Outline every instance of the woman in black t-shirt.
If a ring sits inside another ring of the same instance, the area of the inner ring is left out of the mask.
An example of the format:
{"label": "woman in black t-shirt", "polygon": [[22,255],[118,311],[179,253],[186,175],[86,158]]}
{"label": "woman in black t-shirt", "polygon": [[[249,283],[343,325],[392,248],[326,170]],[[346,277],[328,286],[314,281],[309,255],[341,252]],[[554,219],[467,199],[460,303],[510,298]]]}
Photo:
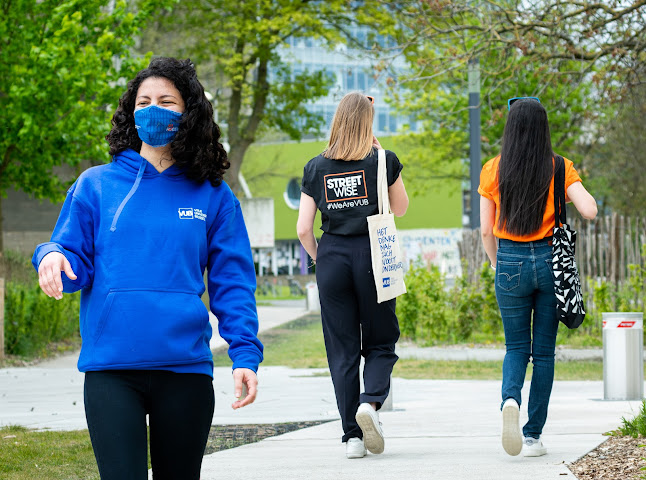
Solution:
{"label": "woman in black t-shirt", "polygon": [[[328,146],[322,154],[309,161],[304,168],[297,232],[302,245],[317,264],[316,274],[320,300],[323,330],[328,361],[344,432],[342,439],[346,444],[346,457],[359,458],[366,456],[366,450],[379,455],[384,449],[384,440],[377,412],[389,394],[391,370],[398,358],[394,347],[400,335],[394,299],[378,304],[372,269],[367,217],[378,213],[377,198],[377,150],[382,147],[373,135],[374,99],[356,92],[345,95],[341,101],[334,116]],[[402,166],[394,152],[386,151],[387,175],[391,210],[397,216],[405,215],[408,205],[408,197],[401,176]],[[318,245],[312,230],[317,208],[321,213],[323,234]],[[360,393],[360,357],[365,357],[364,376],[364,392]]]}

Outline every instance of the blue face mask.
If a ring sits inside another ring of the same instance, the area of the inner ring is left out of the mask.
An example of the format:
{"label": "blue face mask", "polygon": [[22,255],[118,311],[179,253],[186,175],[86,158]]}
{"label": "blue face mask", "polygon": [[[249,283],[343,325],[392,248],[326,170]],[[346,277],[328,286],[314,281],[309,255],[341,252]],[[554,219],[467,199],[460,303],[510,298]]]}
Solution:
{"label": "blue face mask", "polygon": [[145,143],[153,147],[159,147],[167,145],[172,141],[177,133],[182,114],[165,108],[153,105],[134,111],[135,125],[140,139]]}

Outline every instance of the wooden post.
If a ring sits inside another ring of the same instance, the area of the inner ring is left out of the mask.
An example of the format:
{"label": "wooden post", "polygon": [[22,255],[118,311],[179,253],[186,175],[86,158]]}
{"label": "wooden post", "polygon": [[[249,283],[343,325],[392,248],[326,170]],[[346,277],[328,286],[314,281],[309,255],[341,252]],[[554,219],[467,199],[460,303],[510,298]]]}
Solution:
{"label": "wooden post", "polygon": [[0,359],[4,359],[5,355],[4,340],[4,297],[5,281],[3,277],[0,277]]}

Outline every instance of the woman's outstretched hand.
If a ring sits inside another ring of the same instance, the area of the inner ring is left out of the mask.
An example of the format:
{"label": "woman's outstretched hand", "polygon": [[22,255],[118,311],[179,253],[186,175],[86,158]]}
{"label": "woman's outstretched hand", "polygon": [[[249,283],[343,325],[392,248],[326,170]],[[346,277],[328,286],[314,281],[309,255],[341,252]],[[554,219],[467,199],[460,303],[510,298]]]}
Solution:
{"label": "woman's outstretched hand", "polygon": [[[233,370],[234,388],[234,393],[237,400],[232,404],[232,408],[235,409],[241,408],[254,402],[256,398],[258,381],[256,374],[253,370],[246,368],[237,368]],[[243,384],[246,388],[246,394],[243,398]]]}
{"label": "woman's outstretched hand", "polygon": [[39,284],[44,293],[49,296],[58,300],[62,299],[63,286],[61,273],[63,270],[70,280],[76,280],[77,276],[72,269],[71,265],[65,256],[58,252],[51,252],[44,257],[41,261],[38,270],[39,280]]}

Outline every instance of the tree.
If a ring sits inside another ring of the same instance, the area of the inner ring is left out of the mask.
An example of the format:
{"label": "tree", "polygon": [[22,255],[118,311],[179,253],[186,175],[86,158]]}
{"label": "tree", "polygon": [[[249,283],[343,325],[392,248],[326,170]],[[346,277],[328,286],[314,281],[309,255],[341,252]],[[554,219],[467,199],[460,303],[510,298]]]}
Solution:
{"label": "tree", "polygon": [[395,2],[399,21],[397,36],[398,46],[392,53],[393,59],[401,51],[410,68],[404,75],[392,76],[394,102],[403,112],[423,122],[423,132],[405,137],[400,141],[401,148],[414,153],[411,157],[418,172],[409,182],[413,192],[428,188],[430,180],[440,181],[446,176],[468,179],[468,164],[456,165],[455,160],[468,158],[468,119],[467,64],[472,59],[479,59],[481,79],[481,118],[483,162],[498,154],[507,111],[507,99],[516,96],[538,96],[544,104],[549,113],[554,149],[571,159],[582,160],[575,145],[581,137],[583,128],[590,124],[596,113],[587,107],[594,88],[591,78],[597,67],[578,60],[557,56],[549,60],[533,53],[552,52],[548,37],[534,36],[532,50],[525,50],[507,39],[506,34],[516,39],[516,34],[506,33],[503,18],[510,15],[511,6],[521,2],[453,2],[445,1]]}
{"label": "tree", "polygon": [[[524,58],[544,64],[551,64],[562,59],[580,62],[588,68],[600,63],[609,72],[616,72],[615,78],[624,78],[634,71],[635,59],[646,50],[646,38],[643,34],[646,24],[646,0],[607,0],[603,2],[560,0],[478,0],[464,1],[442,0],[405,0],[387,3],[396,9],[407,38],[401,45],[406,48],[428,42],[433,43],[442,53],[435,58],[434,66],[443,66],[442,71],[451,69],[466,59],[484,56],[495,50],[503,55],[511,49],[521,52]],[[581,70],[570,72],[579,75]]]}
{"label": "tree", "polygon": [[628,216],[643,217],[646,204],[646,151],[643,147],[643,120],[646,116],[646,84],[639,84],[626,90],[616,116],[608,117],[601,129],[601,134],[590,150],[590,180],[600,206],[607,212],[612,211]]}
{"label": "tree", "polygon": [[169,15],[147,30],[143,45],[171,56],[188,56],[196,61],[202,81],[216,96],[219,119],[226,118],[225,134],[230,147],[229,156],[231,167],[226,175],[227,183],[236,191],[238,187],[238,176],[246,150],[265,130],[274,129],[285,133],[292,139],[301,139],[305,134],[317,132],[322,124],[323,118],[308,111],[307,103],[327,94],[333,81],[322,71],[307,71],[296,74],[280,55],[279,49],[286,46],[289,39],[305,38],[320,42],[323,46],[331,48],[339,42],[346,41],[355,46],[362,46],[353,38],[350,27],[354,24],[364,22],[374,26],[392,24],[393,20],[386,9],[370,2],[358,2],[347,0],[314,1],[310,0],[259,0],[247,2],[232,2],[225,0],[186,0]]}
{"label": "tree", "polygon": [[[0,45],[0,122],[3,126],[3,134],[0,138],[0,199],[11,186],[40,198],[60,199],[71,179],[58,176],[54,168],[62,165],[76,167],[84,160],[101,163],[108,160],[108,150],[104,138],[110,128],[111,111],[115,108],[124,87],[124,81],[147,63],[149,56],[133,57],[130,53],[136,35],[145,20],[162,3],[157,0],[141,0],[135,10],[124,0],[113,2],[106,0],[32,0],[0,1],[0,38],[4,39]],[[2,232],[0,226],[0,256],[2,251]]]}

